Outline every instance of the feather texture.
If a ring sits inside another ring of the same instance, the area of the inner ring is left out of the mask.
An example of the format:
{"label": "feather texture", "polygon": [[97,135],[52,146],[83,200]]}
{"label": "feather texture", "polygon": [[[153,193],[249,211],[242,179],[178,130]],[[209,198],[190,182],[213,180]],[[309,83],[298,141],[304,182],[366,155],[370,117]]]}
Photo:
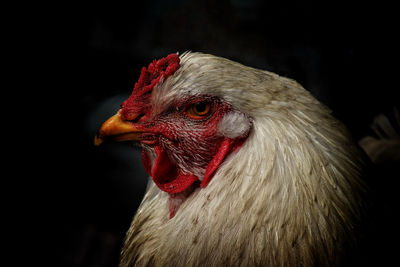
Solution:
{"label": "feather texture", "polygon": [[220,134],[228,136],[238,136],[249,130],[249,137],[240,149],[230,154],[219,167],[207,188],[198,188],[183,202],[174,218],[169,219],[169,197],[167,193],[159,190],[150,179],[146,194],[127,234],[121,257],[121,266],[312,266],[316,265],[333,266],[341,263],[343,253],[354,238],[354,228],[362,210],[362,199],[365,189],[361,176],[362,163],[357,149],[342,124],[332,117],[330,110],[316,100],[297,82],[269,72],[252,68],[215,56],[197,53],[186,53],[180,56],[181,66],[175,73],[155,86],[152,95],[152,106],[162,110],[175,100],[184,97],[205,94],[221,98],[246,116],[228,114],[219,125]]}

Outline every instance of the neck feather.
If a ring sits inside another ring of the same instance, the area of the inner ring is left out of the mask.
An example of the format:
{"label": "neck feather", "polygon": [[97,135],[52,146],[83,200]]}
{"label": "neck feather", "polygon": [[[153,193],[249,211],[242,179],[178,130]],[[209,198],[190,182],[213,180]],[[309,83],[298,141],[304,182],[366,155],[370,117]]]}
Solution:
{"label": "neck feather", "polygon": [[340,260],[339,256],[345,243],[352,239],[352,229],[359,214],[363,185],[359,177],[358,162],[354,162],[358,157],[355,147],[351,143],[342,126],[329,115],[311,117],[299,112],[291,118],[272,118],[268,116],[259,119],[255,118],[252,132],[244,145],[236,152],[231,154],[219,168],[214,177],[206,188],[196,190],[182,205],[173,219],[169,220],[167,193],[159,191],[152,182],[128,233],[122,256],[122,264],[134,261],[139,265],[144,264],[190,266],[205,265],[209,266],[237,265],[241,262],[246,262],[256,265],[293,266],[302,265],[327,264]]}

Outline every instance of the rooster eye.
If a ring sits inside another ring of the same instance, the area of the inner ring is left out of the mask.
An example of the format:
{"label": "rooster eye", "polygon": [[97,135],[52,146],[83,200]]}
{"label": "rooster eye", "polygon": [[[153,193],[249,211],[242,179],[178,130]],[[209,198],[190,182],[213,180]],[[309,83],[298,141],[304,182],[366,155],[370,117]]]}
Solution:
{"label": "rooster eye", "polygon": [[203,119],[210,113],[211,107],[210,103],[204,102],[198,102],[189,106],[187,110],[186,111],[187,116],[192,119],[196,119],[198,120]]}

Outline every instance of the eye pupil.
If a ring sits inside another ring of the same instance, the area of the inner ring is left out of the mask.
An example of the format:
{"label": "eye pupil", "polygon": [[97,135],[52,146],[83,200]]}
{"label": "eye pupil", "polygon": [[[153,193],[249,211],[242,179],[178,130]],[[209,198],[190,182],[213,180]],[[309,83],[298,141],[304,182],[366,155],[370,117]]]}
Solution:
{"label": "eye pupil", "polygon": [[196,112],[201,113],[205,112],[207,108],[205,103],[203,102],[198,102],[200,103],[196,103],[194,106]]}
{"label": "eye pupil", "polygon": [[206,101],[200,101],[196,103],[192,103],[185,112],[186,114],[189,118],[197,120],[206,118],[206,116],[210,113],[211,107],[210,103]]}

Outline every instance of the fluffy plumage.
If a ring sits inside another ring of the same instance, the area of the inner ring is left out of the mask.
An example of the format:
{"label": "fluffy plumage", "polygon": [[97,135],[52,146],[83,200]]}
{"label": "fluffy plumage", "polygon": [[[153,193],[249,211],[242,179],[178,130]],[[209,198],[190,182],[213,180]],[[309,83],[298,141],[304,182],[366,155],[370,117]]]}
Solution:
{"label": "fluffy plumage", "polygon": [[[166,79],[162,78],[154,87],[151,96],[152,116],[160,116],[177,100],[205,95],[215,98],[231,107],[219,121],[216,135],[226,138],[247,137],[246,141],[237,149],[228,155],[218,167],[208,185],[204,187],[194,187],[185,194],[182,201],[178,199],[180,205],[174,217],[170,219],[170,194],[159,189],[150,179],[146,194],[127,234],[121,257],[121,266],[313,266],[318,265],[331,266],[341,264],[346,250],[354,241],[354,228],[362,210],[362,198],[365,190],[361,177],[362,163],[357,149],[342,124],[332,117],[330,110],[316,100],[299,83],[267,71],[251,68],[229,60],[205,54],[195,53],[186,53],[180,56],[180,68]],[[190,169],[193,165],[177,155],[174,159],[181,168]],[[190,170],[200,181],[206,169],[200,164],[197,170]],[[152,146],[144,146],[151,160],[154,164],[155,156]]]}

